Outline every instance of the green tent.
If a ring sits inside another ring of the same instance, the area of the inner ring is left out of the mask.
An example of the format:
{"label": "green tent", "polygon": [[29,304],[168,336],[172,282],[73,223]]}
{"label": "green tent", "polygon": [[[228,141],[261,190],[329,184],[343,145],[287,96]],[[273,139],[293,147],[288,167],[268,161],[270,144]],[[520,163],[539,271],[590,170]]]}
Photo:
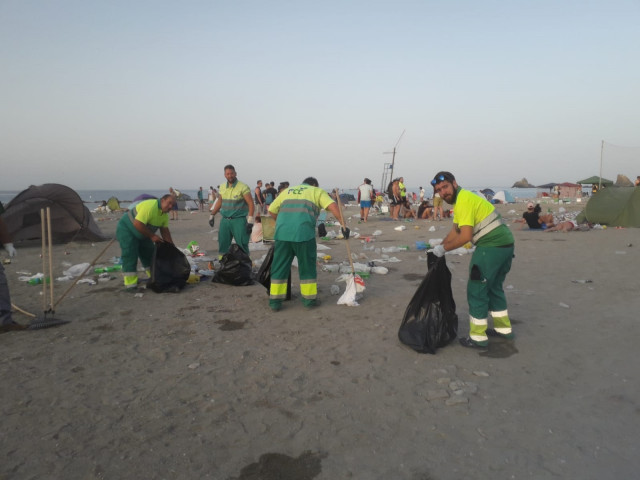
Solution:
{"label": "green tent", "polygon": [[121,209],[119,202],[119,201],[114,195],[107,200],[107,205],[111,211],[117,211]]}
{"label": "green tent", "polygon": [[594,224],[597,223],[602,225],[626,227],[640,227],[640,187],[612,187],[601,190],[590,198],[583,211],[576,218],[577,223],[582,223],[587,221]]}
{"label": "green tent", "polygon": [[611,186],[615,183],[613,181],[603,178],[602,179],[598,176],[593,176],[586,179],[575,182],[578,184],[584,185],[599,184],[601,180],[602,181],[602,185],[605,186]]}

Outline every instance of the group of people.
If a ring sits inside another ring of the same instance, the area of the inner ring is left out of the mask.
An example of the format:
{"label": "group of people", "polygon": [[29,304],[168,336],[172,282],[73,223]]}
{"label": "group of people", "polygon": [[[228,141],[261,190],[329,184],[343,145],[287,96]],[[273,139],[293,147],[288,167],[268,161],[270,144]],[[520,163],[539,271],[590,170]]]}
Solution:
{"label": "group of people", "polygon": [[[490,335],[509,339],[513,337],[503,285],[514,255],[514,237],[491,203],[470,191],[461,188],[451,172],[440,171],[431,182],[434,190],[447,203],[454,206],[453,225],[441,244],[434,247],[432,253],[439,257],[470,242],[476,247],[470,261],[467,285],[467,298],[469,306],[469,335],[460,339],[461,345],[472,348],[487,348]],[[317,248],[315,237],[317,219],[321,210],[327,210],[339,220],[344,239],[349,239],[349,230],[344,221],[340,208],[314,177],[307,177],[300,185],[284,187],[268,206],[268,212],[276,220],[269,305],[274,312],[280,310],[287,295],[287,285],[293,258],[298,257],[301,296],[303,305],[310,308],[318,305],[316,260]],[[133,292],[138,283],[137,270],[138,258],[149,274],[155,243],[163,242],[174,243],[169,229],[169,215],[176,203],[176,196],[170,192],[159,199],[152,198],[137,203],[118,223],[116,235],[121,247],[125,288]],[[219,255],[227,253],[233,239],[248,254],[248,240],[254,220],[255,205],[251,190],[245,183],[239,181],[233,165],[226,165],[223,172],[227,182],[220,186],[219,201],[212,204],[213,225],[217,214],[221,214],[218,233]],[[12,320],[9,292],[3,267],[0,263],[0,332],[25,328]],[[0,218],[0,242],[11,257],[17,254],[4,224]],[[360,191],[360,200],[366,203],[372,194],[367,187]],[[488,328],[489,315],[493,321],[493,328]],[[366,178],[364,184],[370,185]]]}
{"label": "group of people", "polygon": [[551,232],[556,231],[567,232],[578,228],[578,225],[576,221],[572,219],[562,220],[556,221],[552,213],[542,214],[542,210],[539,204],[535,204],[532,202],[527,202],[527,210],[523,213],[522,218],[515,220],[515,223],[523,223],[522,228],[528,227],[529,229],[536,230],[542,230],[546,232]]}

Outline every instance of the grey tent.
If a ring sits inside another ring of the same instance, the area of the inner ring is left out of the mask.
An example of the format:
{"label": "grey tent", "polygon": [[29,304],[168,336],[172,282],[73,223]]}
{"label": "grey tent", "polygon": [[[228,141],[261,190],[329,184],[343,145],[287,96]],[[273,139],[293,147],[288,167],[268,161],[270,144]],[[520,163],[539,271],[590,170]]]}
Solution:
{"label": "grey tent", "polygon": [[585,185],[600,184],[600,180],[601,181],[603,186],[612,186],[614,182],[610,180],[597,176],[593,176],[576,182],[578,184]]}
{"label": "grey tent", "polygon": [[101,241],[107,239],[93,219],[91,213],[74,190],[66,186],[58,184],[44,184],[37,186],[32,186],[21,192],[6,205],[2,217],[14,242],[35,239],[41,239],[42,234],[41,219],[41,209],[50,207],[51,217],[51,236],[53,243],[65,243],[76,240],[93,241]]}
{"label": "grey tent", "polygon": [[575,220],[579,223],[587,221],[591,223],[597,223],[610,226],[631,227],[640,227],[640,187],[611,187],[599,191],[599,192],[591,197],[584,209]]}

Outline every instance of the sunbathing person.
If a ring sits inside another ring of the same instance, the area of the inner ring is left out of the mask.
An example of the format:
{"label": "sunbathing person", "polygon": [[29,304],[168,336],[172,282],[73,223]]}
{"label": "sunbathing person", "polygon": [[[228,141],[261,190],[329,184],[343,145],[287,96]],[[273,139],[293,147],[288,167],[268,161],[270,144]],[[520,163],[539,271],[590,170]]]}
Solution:
{"label": "sunbathing person", "polygon": [[578,228],[578,224],[573,220],[567,220],[559,222],[555,225],[546,229],[545,232],[551,232],[556,231],[565,232],[565,233]]}

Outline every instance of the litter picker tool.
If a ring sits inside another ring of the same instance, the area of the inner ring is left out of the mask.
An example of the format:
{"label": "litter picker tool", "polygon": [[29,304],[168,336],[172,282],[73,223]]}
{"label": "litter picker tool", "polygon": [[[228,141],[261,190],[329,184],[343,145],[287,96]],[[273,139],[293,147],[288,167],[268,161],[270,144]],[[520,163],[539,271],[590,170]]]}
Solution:
{"label": "litter picker tool", "polygon": [[[357,306],[359,305],[356,300],[356,293],[364,291],[365,286],[364,281],[361,276],[356,274],[348,238],[345,237],[347,252],[352,274],[347,278],[345,291],[336,304],[345,304],[351,306]],[[340,215],[340,222],[342,226],[346,228],[346,224],[343,217],[342,206],[338,189],[335,189],[335,191],[338,208]]]}

